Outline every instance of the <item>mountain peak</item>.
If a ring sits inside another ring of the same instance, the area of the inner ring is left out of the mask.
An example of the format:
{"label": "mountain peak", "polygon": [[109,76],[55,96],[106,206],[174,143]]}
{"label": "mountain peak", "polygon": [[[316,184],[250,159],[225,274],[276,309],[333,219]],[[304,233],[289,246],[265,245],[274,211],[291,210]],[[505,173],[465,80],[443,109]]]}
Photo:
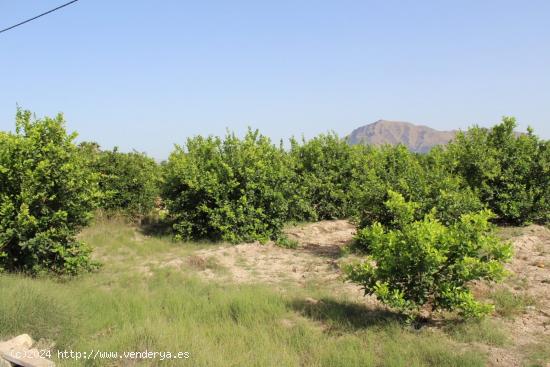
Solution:
{"label": "mountain peak", "polygon": [[381,145],[388,144],[393,145],[402,144],[408,147],[411,151],[416,152],[424,153],[428,151],[433,147],[437,145],[447,144],[455,135],[455,131],[439,131],[426,126],[416,125],[409,122],[395,121],[380,119],[373,123],[355,129],[348,137],[349,144],[364,144]]}

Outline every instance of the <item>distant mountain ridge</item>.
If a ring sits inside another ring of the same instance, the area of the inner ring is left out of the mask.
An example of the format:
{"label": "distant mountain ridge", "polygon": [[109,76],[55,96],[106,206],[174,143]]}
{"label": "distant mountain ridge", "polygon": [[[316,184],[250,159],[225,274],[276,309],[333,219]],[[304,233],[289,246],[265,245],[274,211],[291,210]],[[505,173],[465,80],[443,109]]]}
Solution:
{"label": "distant mountain ridge", "polygon": [[426,126],[417,125],[407,122],[397,121],[379,120],[375,122],[358,128],[352,131],[347,138],[348,143],[353,145],[356,144],[381,145],[387,144],[394,145],[403,144],[414,152],[424,153],[429,151],[433,146],[446,144],[455,137],[457,131],[439,131]]}

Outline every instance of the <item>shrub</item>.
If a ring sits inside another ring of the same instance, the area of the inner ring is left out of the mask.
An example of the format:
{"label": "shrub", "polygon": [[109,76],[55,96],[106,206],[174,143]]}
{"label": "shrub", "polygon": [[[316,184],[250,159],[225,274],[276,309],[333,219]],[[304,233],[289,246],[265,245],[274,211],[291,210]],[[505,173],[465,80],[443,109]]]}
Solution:
{"label": "shrub", "polygon": [[158,165],[154,160],[143,153],[135,152],[125,153],[119,152],[116,147],[111,151],[101,151],[98,144],[85,142],[78,145],[87,159],[89,167],[99,175],[99,188],[102,194],[99,207],[109,212],[121,212],[135,218],[139,218],[150,213],[155,206],[155,202],[159,193],[159,179],[160,173]]}
{"label": "shrub", "polygon": [[259,240],[264,241],[278,236],[288,216],[289,206],[293,194],[292,185],[293,174],[288,156],[282,148],[274,146],[269,139],[250,129],[242,141],[233,134],[228,134],[223,140],[215,137],[197,137],[189,139],[185,147],[176,146],[164,168],[163,196],[177,237],[182,239],[205,238],[234,242]]}
{"label": "shrub", "polygon": [[389,198],[388,191],[399,192],[405,199],[416,203],[415,219],[421,219],[434,208],[436,208],[435,216],[445,224],[450,224],[459,219],[461,214],[482,210],[482,204],[474,193],[460,177],[451,174],[445,164],[445,157],[440,149],[436,148],[426,155],[413,154],[404,146],[385,146],[369,151],[368,158],[370,170],[359,183],[361,194],[354,193],[359,203],[359,228],[365,227],[375,222],[379,222],[385,225],[392,225],[394,213],[385,204]]}
{"label": "shrub", "polygon": [[291,155],[293,159],[296,178],[299,183],[298,188],[303,190],[303,195],[299,197],[305,200],[292,208],[302,208],[301,212],[293,215],[293,219],[304,220],[313,220],[346,218],[356,214],[358,203],[356,199],[359,188],[358,184],[368,168],[367,155],[368,148],[360,145],[350,146],[344,139],[340,139],[336,134],[318,135],[309,141],[304,141],[300,145],[295,139],[291,139]]}
{"label": "shrub", "polygon": [[90,257],[90,249],[84,244],[74,239],[79,227],[87,223],[97,194],[94,176],[87,169],[73,141],[76,135],[66,133],[63,116],[59,114],[56,118],[46,118],[39,120],[31,120],[31,112],[18,110],[16,117],[16,134],[0,133],[0,269],[24,271],[34,273],[50,270],[57,273],[75,274],[93,267]]}
{"label": "shrub", "polygon": [[448,161],[452,172],[462,176],[469,185],[498,217],[501,221],[513,224],[520,224],[528,222],[544,222],[550,220],[550,142],[539,139],[530,128],[527,134],[518,134],[513,131],[517,124],[514,118],[504,117],[502,122],[491,129],[482,128],[475,126],[464,132],[459,133],[456,138],[448,147]]}
{"label": "shrub", "polygon": [[398,193],[390,192],[386,206],[393,215],[393,228],[387,228],[378,222],[359,231],[356,239],[369,254],[365,263],[347,266],[346,272],[349,279],[363,286],[366,294],[375,295],[380,301],[413,317],[417,316],[420,309],[425,306],[432,311],[441,309],[450,310],[458,310],[464,317],[478,317],[490,311],[493,307],[476,301],[467,286],[470,281],[481,279],[490,280],[499,280],[506,274],[502,263],[511,258],[511,245],[500,241],[492,232],[492,226],[488,221],[492,214],[486,210],[470,214],[463,214],[457,222],[446,226],[436,219],[435,209],[421,220],[415,220],[418,203],[408,202]]}

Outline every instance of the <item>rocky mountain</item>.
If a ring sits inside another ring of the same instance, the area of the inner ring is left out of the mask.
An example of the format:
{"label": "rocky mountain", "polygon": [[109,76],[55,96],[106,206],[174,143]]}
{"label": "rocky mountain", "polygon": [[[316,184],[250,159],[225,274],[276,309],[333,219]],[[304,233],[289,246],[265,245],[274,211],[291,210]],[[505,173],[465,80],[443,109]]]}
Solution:
{"label": "rocky mountain", "polygon": [[380,145],[387,144],[396,145],[400,143],[405,145],[413,152],[425,153],[435,146],[448,143],[455,135],[456,131],[440,131],[427,127],[406,122],[382,120],[355,129],[347,138],[350,144],[365,144]]}

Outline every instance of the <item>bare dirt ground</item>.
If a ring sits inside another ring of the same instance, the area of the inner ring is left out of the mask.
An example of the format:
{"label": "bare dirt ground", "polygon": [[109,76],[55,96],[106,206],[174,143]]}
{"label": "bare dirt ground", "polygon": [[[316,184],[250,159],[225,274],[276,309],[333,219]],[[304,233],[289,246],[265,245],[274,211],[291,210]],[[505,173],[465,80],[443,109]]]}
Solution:
{"label": "bare dirt ground", "polygon": [[[357,286],[343,283],[343,279],[340,264],[342,253],[342,247],[351,241],[355,233],[355,227],[347,221],[343,220],[323,221],[311,224],[292,227],[288,228],[285,232],[290,239],[298,242],[298,247],[294,249],[284,249],[272,243],[263,245],[258,243],[248,244],[231,245],[198,251],[189,261],[194,264],[201,263],[210,263],[215,265],[205,268],[198,273],[208,279],[223,279],[241,283],[268,283],[281,286],[289,284],[303,286],[313,283],[321,283],[325,286],[340,292],[344,292],[354,297],[362,297],[361,293]],[[215,264],[219,265],[225,271],[217,271]]]}
{"label": "bare dirt ground", "polygon": [[[532,300],[533,304],[526,307],[522,313],[511,318],[505,318],[501,320],[508,334],[512,339],[512,345],[504,348],[489,348],[490,362],[495,366],[522,366],[521,357],[534,346],[546,345],[547,349],[545,353],[550,353],[550,230],[544,226],[533,225],[523,228],[506,228],[501,231],[502,237],[512,242],[514,246],[514,259],[506,266],[511,273],[510,277],[499,287],[507,290],[516,295]],[[490,285],[479,285],[483,293],[488,292]]]}
{"label": "bare dirt ground", "polygon": [[541,226],[531,226],[524,229],[523,234],[512,239],[516,251],[514,260],[508,267],[513,274],[508,285],[512,292],[522,290],[536,301],[534,306],[528,308],[528,312],[517,318],[514,322],[515,330],[520,342],[525,338],[529,339],[529,334],[538,333],[550,335],[550,230]]}

